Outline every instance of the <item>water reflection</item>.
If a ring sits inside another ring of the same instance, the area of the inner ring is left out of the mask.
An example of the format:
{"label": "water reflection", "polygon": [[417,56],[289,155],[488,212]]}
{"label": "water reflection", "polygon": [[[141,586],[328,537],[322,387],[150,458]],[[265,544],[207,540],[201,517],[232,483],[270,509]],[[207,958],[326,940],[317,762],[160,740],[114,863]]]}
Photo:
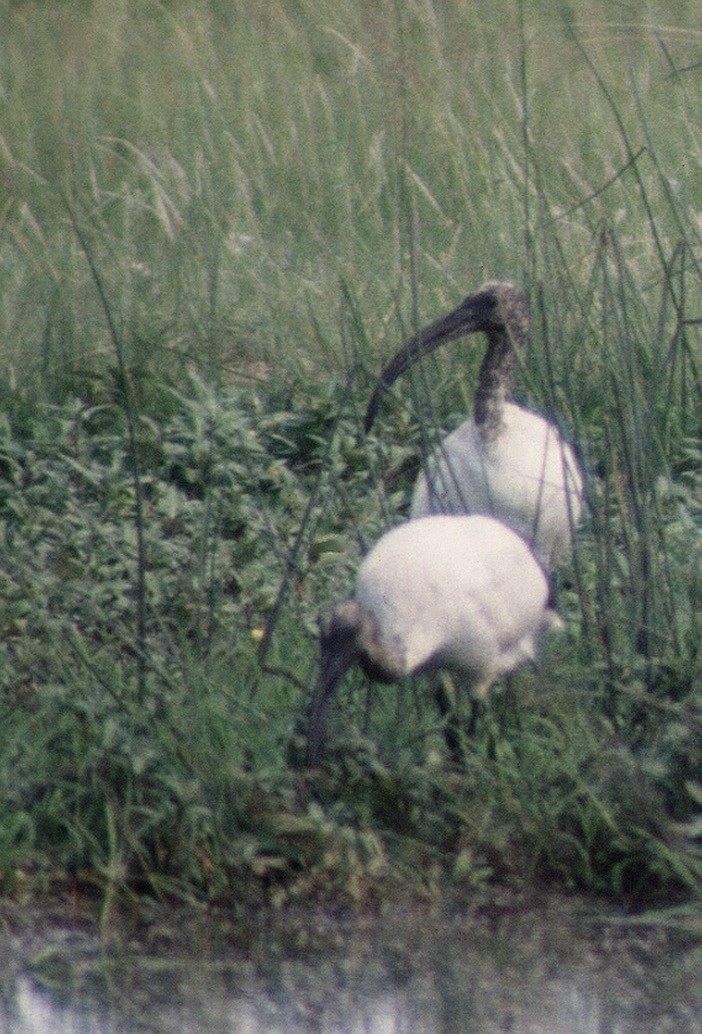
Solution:
{"label": "water reflection", "polygon": [[0,942],[0,1032],[10,1034],[123,1034],[178,1031],[184,1034],[279,1034],[449,1034],[518,1032],[522,1034],[702,1034],[702,941],[656,925],[633,925],[561,899],[546,897],[538,902],[513,899],[494,900],[451,915],[389,914],[380,919],[347,920],[284,914],[244,922],[225,916],[183,923],[157,922],[140,932],[113,924],[108,945],[88,923],[70,924],[56,915]]}

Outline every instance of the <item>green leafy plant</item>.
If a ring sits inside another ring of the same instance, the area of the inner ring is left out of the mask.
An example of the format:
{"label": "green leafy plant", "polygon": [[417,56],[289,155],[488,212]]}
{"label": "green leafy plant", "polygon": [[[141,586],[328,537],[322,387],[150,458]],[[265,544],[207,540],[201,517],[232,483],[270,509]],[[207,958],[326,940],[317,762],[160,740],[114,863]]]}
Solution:
{"label": "green leafy plant", "polygon": [[[0,875],[4,892],[20,894],[66,884],[99,888],[106,912],[120,895],[284,902],[314,896],[367,904],[390,890],[474,892],[488,880],[547,880],[632,901],[700,900],[700,671],[702,412],[700,377],[697,8],[678,4],[674,33],[653,9],[611,29],[611,5],[592,4],[587,19],[547,5],[440,5],[272,3],[232,15],[209,0],[130,9],[99,0],[79,16],[69,5],[5,4],[0,54],[0,275],[0,401]],[[350,675],[332,711],[325,768],[312,776],[291,765],[315,675],[317,613],[350,588],[359,558],[389,525],[404,519],[422,455],[469,410],[481,350],[458,343],[390,393],[371,437],[361,435],[361,417],[377,371],[403,338],[490,275],[519,279],[530,297],[532,340],[518,370],[519,395],[560,422],[583,451],[588,509],[571,564],[556,575],[566,634],[546,645],[540,666],[494,694],[462,770],[447,765],[429,686],[371,687]]]}

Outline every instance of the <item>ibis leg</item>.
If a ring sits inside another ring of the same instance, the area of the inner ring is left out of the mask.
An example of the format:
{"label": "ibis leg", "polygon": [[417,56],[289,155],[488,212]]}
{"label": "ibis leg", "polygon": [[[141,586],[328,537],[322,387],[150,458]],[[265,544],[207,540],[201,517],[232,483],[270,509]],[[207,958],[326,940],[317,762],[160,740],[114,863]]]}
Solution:
{"label": "ibis leg", "polygon": [[459,765],[464,759],[462,744],[462,734],[457,714],[455,694],[455,687],[449,675],[442,673],[438,677],[435,692],[435,698],[444,723],[444,735],[449,753],[454,763]]}

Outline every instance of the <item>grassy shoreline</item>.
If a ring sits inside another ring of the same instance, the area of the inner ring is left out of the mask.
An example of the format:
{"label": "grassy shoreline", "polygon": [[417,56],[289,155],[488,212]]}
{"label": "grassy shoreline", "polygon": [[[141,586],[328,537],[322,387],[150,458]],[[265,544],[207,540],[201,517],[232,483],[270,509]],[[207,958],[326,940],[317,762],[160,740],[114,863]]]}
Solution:
{"label": "grassy shoreline", "polygon": [[[694,6],[644,5],[635,24],[608,21],[609,5],[595,5],[587,21],[501,2],[484,22],[470,4],[309,5],[278,2],[235,16],[224,4],[112,5],[96,0],[78,17],[62,4],[6,4],[0,84],[2,426],[0,430],[1,617],[0,890],[19,895],[69,879],[100,887],[106,901],[130,893],[205,901],[342,899],[361,904],[397,886],[422,895],[495,882],[550,882],[635,903],[672,900],[698,904],[702,887],[699,627],[702,597],[700,340],[699,78]],[[328,769],[312,780],[289,765],[289,750],[315,674],[315,613],[347,588],[359,555],[404,514],[421,452],[468,408],[480,350],[458,346],[427,367],[427,384],[397,386],[369,440],[359,426],[373,376],[410,327],[454,304],[487,276],[513,276],[528,290],[533,315],[532,344],[519,370],[521,396],[559,421],[581,448],[588,477],[588,519],[559,591],[568,632],[546,648],[539,671],[520,674],[514,695],[498,694],[465,771],[450,770],[438,749],[438,720],[423,685],[375,690],[350,677],[335,712]]]}

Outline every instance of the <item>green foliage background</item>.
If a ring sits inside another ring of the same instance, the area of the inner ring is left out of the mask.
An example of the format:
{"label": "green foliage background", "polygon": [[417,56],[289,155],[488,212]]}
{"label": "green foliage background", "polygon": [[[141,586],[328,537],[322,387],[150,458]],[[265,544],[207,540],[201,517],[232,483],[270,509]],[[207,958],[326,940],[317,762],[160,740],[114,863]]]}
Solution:
{"label": "green foliage background", "polygon": [[[0,536],[0,869],[6,894],[93,883],[109,905],[115,892],[239,901],[342,894],[358,903],[398,887],[429,894],[448,886],[469,891],[488,879],[545,879],[635,900],[700,900],[702,775],[700,660],[700,287],[702,69],[697,8],[692,3],[590,4],[584,15],[567,4],[411,0],[336,2],[5,2],[0,43]],[[467,342],[445,350],[394,391],[371,438],[359,426],[375,374],[407,333],[494,276],[522,283],[533,310],[532,344],[518,371],[520,398],[556,419],[580,446],[588,476],[588,514],[572,563],[558,577],[567,633],[546,646],[539,670],[520,673],[512,693],[498,692],[462,771],[452,771],[441,758],[439,721],[424,683],[375,690],[351,677],[335,709],[328,767],[313,780],[288,763],[315,672],[315,616],[321,606],[348,590],[359,555],[391,524],[403,518],[421,454],[468,410],[481,350]]]}

